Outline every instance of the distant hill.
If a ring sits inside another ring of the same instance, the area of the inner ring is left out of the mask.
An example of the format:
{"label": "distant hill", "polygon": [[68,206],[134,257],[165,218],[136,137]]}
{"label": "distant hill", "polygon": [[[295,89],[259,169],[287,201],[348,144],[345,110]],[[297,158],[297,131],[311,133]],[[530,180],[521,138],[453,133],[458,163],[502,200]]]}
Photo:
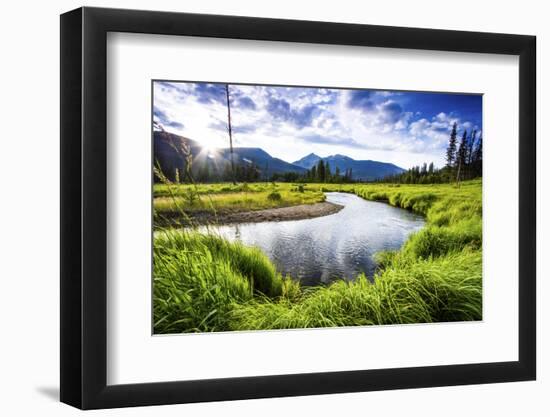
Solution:
{"label": "distant hill", "polygon": [[317,164],[320,159],[323,159],[314,153],[311,153],[297,161],[293,162],[293,164],[307,169],[311,169],[313,166]]}
{"label": "distant hill", "polygon": [[355,160],[346,156],[338,154],[322,158],[312,153],[296,161],[292,164],[308,169],[315,165],[321,160],[328,162],[333,173],[337,166],[342,174],[348,169],[352,169],[352,179],[359,180],[367,181],[382,178],[389,175],[398,174],[404,172],[405,170],[393,164],[370,160]]}
{"label": "distant hill", "polygon": [[[206,171],[209,178],[227,178],[231,165],[231,156],[229,148],[216,149],[213,153],[208,153],[197,141],[170,133],[162,131],[154,131],[154,144],[155,166],[159,164],[163,172],[169,179],[174,180],[177,167],[181,175],[185,171],[187,155],[192,155],[192,173],[199,182]],[[260,179],[269,178],[276,173],[282,174],[292,172],[299,174],[305,173],[306,169],[300,166],[294,165],[272,156],[260,148],[242,147],[233,147],[233,156],[236,169],[240,175],[246,176],[250,174],[250,179]]]}
{"label": "distant hill", "polygon": [[[260,148],[236,147],[234,149],[234,157],[235,163],[244,164],[252,162],[261,170],[264,177],[266,172],[269,177],[275,173],[280,173],[295,172],[301,174],[306,172],[306,168],[289,163],[278,158],[273,157]],[[218,150],[225,160],[230,161],[230,148],[224,148]]]}
{"label": "distant hill", "polygon": [[[349,157],[338,154],[322,158],[312,153],[292,163],[271,156],[261,148],[243,147],[234,147],[234,161],[238,175],[243,180],[254,180],[271,178],[275,174],[285,174],[290,173],[303,174],[321,159],[328,162],[332,172],[338,167],[343,176],[347,169],[352,169],[352,179],[365,181],[378,179],[389,175],[401,173],[405,170],[393,164],[369,160],[355,160]],[[155,166],[159,164],[163,172],[170,180],[175,180],[176,168],[182,176],[185,171],[187,162],[187,154],[192,157],[192,172],[195,180],[201,181],[206,178],[211,179],[226,180],[231,177],[231,156],[229,148],[221,148],[209,153],[202,147],[198,141],[163,131],[154,131],[154,144]]]}

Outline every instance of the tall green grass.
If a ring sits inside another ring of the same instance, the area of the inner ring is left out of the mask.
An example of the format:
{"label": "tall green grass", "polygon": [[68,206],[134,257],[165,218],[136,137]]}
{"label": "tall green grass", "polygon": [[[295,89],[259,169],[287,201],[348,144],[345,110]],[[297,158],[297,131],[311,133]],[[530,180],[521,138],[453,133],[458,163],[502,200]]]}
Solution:
{"label": "tall green grass", "polygon": [[169,231],[158,232],[154,243],[153,276],[154,333],[161,333],[213,331],[225,330],[229,328],[230,311],[234,305],[248,301],[259,295],[269,297],[273,299],[296,293],[299,289],[299,285],[288,278],[284,279],[263,252],[257,248],[247,247],[237,242],[233,243],[216,236],[204,234],[194,231]]}
{"label": "tall green grass", "polygon": [[372,283],[363,275],[352,282],[341,280],[325,287],[321,287],[313,290],[296,303],[286,300],[274,302],[253,299],[236,306],[231,312],[230,326],[232,330],[309,328],[382,324],[419,323],[479,320],[482,314],[481,269],[481,254],[477,252],[453,253],[443,258],[423,260],[404,265],[395,265],[381,272]]}
{"label": "tall green grass", "polygon": [[154,244],[154,333],[301,328],[480,320],[482,316],[482,228],[481,180],[465,182],[459,187],[448,184],[432,185],[358,184],[336,185],[307,185],[314,190],[352,192],[366,199],[381,201],[423,214],[427,221],[425,228],[411,236],[399,251],[378,253],[379,268],[372,284],[364,275],[351,282],[340,280],[323,287],[303,288],[289,277],[283,278],[261,250],[229,242],[217,236],[190,231],[167,231],[157,234]]}

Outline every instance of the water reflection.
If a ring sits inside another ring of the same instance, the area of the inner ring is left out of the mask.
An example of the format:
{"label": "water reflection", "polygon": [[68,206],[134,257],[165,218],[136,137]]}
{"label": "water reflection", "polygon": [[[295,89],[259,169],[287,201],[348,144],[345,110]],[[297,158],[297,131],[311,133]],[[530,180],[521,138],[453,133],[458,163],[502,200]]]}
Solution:
{"label": "water reflection", "polygon": [[399,249],[409,235],[423,227],[424,221],[422,217],[413,213],[378,202],[367,201],[352,194],[342,193],[327,193],[327,201],[342,205],[344,209],[335,214],[318,218],[294,221],[271,222],[255,223],[209,227],[213,231],[230,240],[239,240],[248,245],[258,246],[267,254],[281,272],[301,281],[305,285],[316,285],[329,282],[338,278],[354,279],[361,271],[372,277],[376,266],[373,256],[377,251]]}

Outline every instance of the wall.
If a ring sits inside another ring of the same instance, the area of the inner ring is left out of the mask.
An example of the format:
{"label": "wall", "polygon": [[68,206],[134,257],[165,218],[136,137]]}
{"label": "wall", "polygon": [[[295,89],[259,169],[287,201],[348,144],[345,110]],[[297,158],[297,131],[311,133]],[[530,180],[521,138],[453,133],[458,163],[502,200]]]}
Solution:
{"label": "wall", "polygon": [[[0,91],[0,116],[3,128],[0,170],[2,182],[0,269],[2,280],[0,305],[2,337],[0,363],[2,400],[0,407],[3,415],[27,415],[33,412],[63,416],[76,415],[78,411],[58,403],[58,362],[59,186],[59,93],[59,13],[81,6],[77,1],[62,0],[54,2],[23,1],[3,3],[0,27],[2,87]],[[548,192],[543,192],[543,186],[549,179],[549,165],[542,166],[543,157],[549,155],[549,145],[541,140],[548,131],[541,118],[550,93],[548,83],[540,76],[548,69],[550,28],[545,17],[543,2],[531,0],[519,2],[484,2],[465,0],[460,2],[424,1],[359,2],[355,1],[321,2],[224,0],[205,0],[192,2],[127,0],[118,2],[87,0],[86,5],[97,6],[243,15],[390,25],[533,34],[538,35],[539,198],[539,284],[538,288],[539,336],[539,378],[536,382],[307,397],[103,411],[93,415],[169,416],[184,413],[197,416],[222,415],[232,416],[297,414],[306,413],[331,416],[342,413],[349,415],[379,414],[388,415],[456,416],[479,415],[547,415],[550,407],[544,394],[550,390],[550,366],[546,355],[550,340],[550,328],[545,322],[550,312],[550,303],[545,303],[550,291],[546,278],[550,271],[542,256],[549,250],[549,221],[540,214],[550,209]]]}

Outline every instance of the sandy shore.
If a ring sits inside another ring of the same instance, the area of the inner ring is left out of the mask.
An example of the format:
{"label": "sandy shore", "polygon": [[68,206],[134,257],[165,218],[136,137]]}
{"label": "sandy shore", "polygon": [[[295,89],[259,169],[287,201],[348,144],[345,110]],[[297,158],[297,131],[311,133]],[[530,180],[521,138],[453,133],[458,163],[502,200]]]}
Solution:
{"label": "sandy shore", "polygon": [[[256,223],[258,222],[298,220],[325,216],[339,212],[343,206],[328,202],[320,202],[322,203],[308,204],[278,208],[259,210],[253,211],[220,213],[216,216],[211,212],[197,212],[190,214],[191,219],[193,224],[197,225],[214,224]],[[175,223],[179,220],[173,217],[169,223],[173,222]]]}

